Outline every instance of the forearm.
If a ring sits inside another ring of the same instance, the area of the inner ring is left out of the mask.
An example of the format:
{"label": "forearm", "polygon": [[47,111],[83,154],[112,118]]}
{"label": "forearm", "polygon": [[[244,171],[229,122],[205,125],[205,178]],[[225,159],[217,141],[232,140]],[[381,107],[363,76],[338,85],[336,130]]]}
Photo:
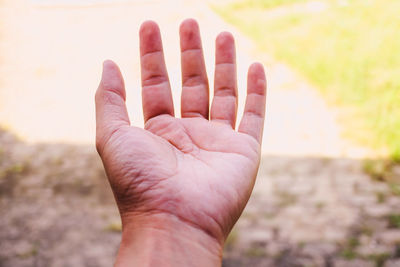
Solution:
{"label": "forearm", "polygon": [[222,244],[212,237],[203,231],[195,227],[181,221],[172,215],[152,215],[151,218],[145,218],[141,216],[132,217],[128,219],[123,219],[123,230],[122,239],[115,265],[116,267],[139,266],[211,266],[221,266],[222,254]]}

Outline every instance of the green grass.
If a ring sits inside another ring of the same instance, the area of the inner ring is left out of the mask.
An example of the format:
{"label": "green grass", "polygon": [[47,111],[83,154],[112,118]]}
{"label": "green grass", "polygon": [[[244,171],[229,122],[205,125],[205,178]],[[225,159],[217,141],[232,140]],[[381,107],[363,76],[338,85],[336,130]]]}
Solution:
{"label": "green grass", "polygon": [[400,197],[400,186],[397,182],[396,184],[389,184],[390,189],[392,194],[395,196]]}
{"label": "green grass", "polygon": [[356,258],[358,256],[355,250],[359,245],[359,242],[357,238],[355,237],[350,237],[345,245],[343,249],[340,253],[341,256],[346,259],[349,260]]}
{"label": "green grass", "polygon": [[[391,160],[378,158],[379,159],[367,159],[363,161],[363,168],[364,172],[370,176],[373,180],[378,181],[385,181],[394,186],[396,185],[400,185],[400,176],[396,170],[400,164]],[[396,190],[395,188],[391,191]]]}
{"label": "green grass", "polygon": [[376,267],[380,267],[384,266],[386,261],[390,258],[390,254],[386,253],[378,253],[376,254],[372,254],[368,256],[367,257],[368,260],[374,261]]}
{"label": "green grass", "polygon": [[340,4],[344,1],[325,0],[329,7],[319,12],[309,13],[303,11],[286,13],[280,16],[270,16],[269,8],[281,4],[300,1],[276,1],[246,0],[224,6],[215,6],[214,9],[224,18],[256,41],[261,51],[271,53],[278,59],[287,63],[301,73],[324,94],[330,103],[344,107],[348,112],[344,121],[349,136],[363,144],[379,149],[386,149],[393,160],[400,160],[400,17],[400,0],[348,0],[346,5]]}
{"label": "green grass", "polygon": [[400,214],[393,214],[389,215],[388,219],[389,221],[389,225],[394,228],[400,228]]}

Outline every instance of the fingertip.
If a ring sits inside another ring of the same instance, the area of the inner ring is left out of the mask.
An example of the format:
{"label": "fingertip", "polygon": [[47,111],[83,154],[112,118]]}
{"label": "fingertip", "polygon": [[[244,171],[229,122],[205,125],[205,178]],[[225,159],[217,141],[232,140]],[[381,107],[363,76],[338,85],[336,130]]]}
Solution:
{"label": "fingertip", "polygon": [[105,71],[106,72],[113,69],[118,68],[118,67],[115,62],[109,59],[103,61],[103,76]]}
{"label": "fingertip", "polygon": [[109,91],[113,91],[119,94],[125,99],[124,83],[122,75],[119,68],[116,63],[111,60],[105,60],[103,63],[103,67],[102,76],[99,88],[99,90]]}
{"label": "fingertip", "polygon": [[179,29],[181,34],[183,33],[187,33],[192,32],[197,29],[199,29],[199,27],[198,23],[195,19],[191,18],[188,18],[181,22]]}
{"label": "fingertip", "polygon": [[249,67],[248,76],[248,92],[254,92],[260,94],[265,94],[266,90],[266,77],[263,64],[259,63],[260,62],[255,62]]}
{"label": "fingertip", "polygon": [[265,73],[264,66],[262,63],[258,62],[255,62],[251,64],[249,68],[249,76],[250,74],[254,76],[255,76],[260,79],[266,79]]}
{"label": "fingertip", "polygon": [[196,20],[190,18],[185,20],[181,23],[179,32],[180,34],[180,41],[181,51],[185,51],[191,49],[201,49],[202,47],[201,42],[200,31],[199,26]]}
{"label": "fingertip", "polygon": [[115,62],[111,60],[108,59],[103,62],[103,68],[102,77],[107,79],[114,76],[121,76],[119,68]]}
{"label": "fingertip", "polygon": [[224,48],[233,44],[234,44],[234,38],[232,34],[229,32],[225,31],[220,33],[219,33],[216,39],[216,44],[217,48]]}
{"label": "fingertip", "polygon": [[141,26],[139,31],[140,41],[140,49],[141,55],[145,55],[144,54],[162,50],[162,46],[160,30],[158,24],[155,22],[151,20],[146,20],[148,21],[143,22]]}
{"label": "fingertip", "polygon": [[151,20],[147,20],[143,22],[140,27],[139,32],[141,35],[144,34],[153,33],[151,32],[159,31],[159,27],[157,23],[155,21]]}
{"label": "fingertip", "polygon": [[236,59],[234,38],[232,34],[228,32],[222,32],[217,36],[216,41],[216,58],[215,60],[216,64],[231,63],[235,63]]}

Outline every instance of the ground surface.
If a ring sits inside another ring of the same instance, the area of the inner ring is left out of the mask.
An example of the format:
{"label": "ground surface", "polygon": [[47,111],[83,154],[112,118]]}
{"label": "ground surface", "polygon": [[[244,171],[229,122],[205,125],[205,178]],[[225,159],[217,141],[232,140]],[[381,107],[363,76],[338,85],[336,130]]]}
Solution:
{"label": "ground surface", "polygon": [[[269,156],[265,155],[262,160],[258,179],[252,198],[234,229],[227,243],[223,266],[343,266],[382,266],[377,264],[386,260],[388,266],[394,266],[399,253],[400,231],[400,196],[385,183],[374,181],[362,172],[362,162],[355,159],[312,157]],[[0,131],[1,152],[0,160],[0,266],[111,266],[120,240],[120,224],[117,210],[99,159],[92,146],[56,144],[27,144],[17,140],[10,133]]]}
{"label": "ground surface", "polygon": [[261,59],[266,65],[269,80],[268,115],[264,137],[262,163],[253,196],[227,243],[224,266],[374,266],[386,262],[386,266],[396,266],[396,260],[399,256],[400,228],[400,199],[397,191],[384,183],[373,181],[363,171],[363,157],[372,153],[350,143],[341,137],[341,128],[336,122],[336,111],[328,107],[312,87],[288,67],[253,49],[252,44],[209,10],[206,2],[192,1],[117,1],[113,4],[103,1],[3,1],[0,6],[1,20],[0,78],[0,120],[7,129],[0,132],[0,266],[111,266],[120,238],[119,217],[99,159],[93,147],[94,125],[93,95],[98,82],[103,58],[111,58],[120,64],[126,78],[129,110],[134,124],[141,125],[137,34],[140,22],[150,17],[160,22],[174,95],[175,103],[179,102],[179,72],[178,25],[183,18],[190,17],[198,18],[202,30],[208,73],[213,74],[213,39],[220,30],[233,30],[238,46],[238,70],[241,101],[244,95],[245,71],[253,58]]}

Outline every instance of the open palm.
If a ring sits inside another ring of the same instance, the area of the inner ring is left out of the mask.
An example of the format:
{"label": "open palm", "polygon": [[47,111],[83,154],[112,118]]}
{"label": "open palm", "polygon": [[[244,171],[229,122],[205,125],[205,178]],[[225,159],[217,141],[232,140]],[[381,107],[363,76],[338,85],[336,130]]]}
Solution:
{"label": "open palm", "polygon": [[124,218],[138,216],[152,216],[158,214],[166,214],[201,230],[222,243],[245,207],[253,187],[258,168],[260,155],[260,145],[264,120],[266,82],[262,64],[254,64],[250,67],[248,75],[248,91],[245,109],[238,131],[234,131],[237,109],[237,97],[235,51],[233,37],[228,33],[221,33],[216,39],[216,59],[214,96],[209,115],[209,91],[198,25],[194,20],[185,20],[180,27],[181,46],[182,80],[181,118],[175,118],[171,92],[163,55],[160,33],[157,25],[151,21],[143,23],[140,32],[142,79],[142,95],[145,124],[144,130],[130,125],[125,103],[125,91],[122,76],[117,66],[109,60],[104,63],[103,77],[96,95],[97,147],[102,159],[124,223]]}

